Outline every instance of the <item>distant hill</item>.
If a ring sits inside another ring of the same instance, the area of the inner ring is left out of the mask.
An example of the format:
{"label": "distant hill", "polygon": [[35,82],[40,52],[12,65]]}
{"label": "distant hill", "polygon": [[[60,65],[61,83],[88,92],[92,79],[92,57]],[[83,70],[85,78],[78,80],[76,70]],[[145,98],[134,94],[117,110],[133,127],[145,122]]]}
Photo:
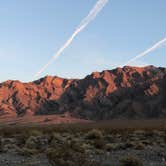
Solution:
{"label": "distant hill", "polygon": [[124,66],[126,67],[110,70],[106,70],[102,72],[95,72],[87,76],[83,79],[65,79],[57,77],[47,76],[36,81],[28,83],[23,83],[19,81],[15,81],[9,80],[0,84],[0,115],[8,114],[22,116],[27,114],[34,115],[63,114],[68,114],[76,118],[79,118],[95,120],[107,120],[117,118],[137,119],[142,118],[148,119],[151,118],[166,118],[166,68],[159,68],[152,66],[142,67],[144,68]]}

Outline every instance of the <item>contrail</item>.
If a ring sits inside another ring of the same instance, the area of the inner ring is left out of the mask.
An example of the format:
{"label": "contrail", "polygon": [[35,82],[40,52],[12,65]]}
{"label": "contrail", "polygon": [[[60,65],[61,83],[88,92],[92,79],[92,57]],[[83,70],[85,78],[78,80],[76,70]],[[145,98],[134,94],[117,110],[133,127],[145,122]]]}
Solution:
{"label": "contrail", "polygon": [[166,43],[166,38],[165,38],[161,40],[152,46],[152,47],[141,53],[135,57],[131,59],[123,65],[121,66],[125,66],[128,65],[133,62],[140,58],[145,56],[149,53],[153,51],[161,46],[165,43]]}
{"label": "contrail", "polygon": [[98,0],[94,7],[92,9],[86,17],[82,20],[80,24],[76,29],[69,39],[66,42],[54,55],[47,64],[42,67],[34,76],[34,78],[38,77],[50,64],[58,58],[61,54],[71,43],[76,36],[83,30],[84,30],[89,23],[93,20],[94,20],[97,15],[103,8],[107,3],[110,0]]}

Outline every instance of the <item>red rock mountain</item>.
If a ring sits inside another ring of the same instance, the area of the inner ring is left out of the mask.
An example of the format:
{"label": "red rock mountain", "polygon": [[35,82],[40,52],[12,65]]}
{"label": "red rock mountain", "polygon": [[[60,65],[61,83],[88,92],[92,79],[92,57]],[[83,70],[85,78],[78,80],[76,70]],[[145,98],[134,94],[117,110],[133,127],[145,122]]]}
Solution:
{"label": "red rock mountain", "polygon": [[153,66],[149,66],[142,68],[125,66],[127,67],[117,68],[113,70],[106,70],[102,72],[95,72],[82,79],[63,79],[63,78],[47,76],[36,81],[28,83],[24,83],[17,81],[7,81],[0,84],[0,114],[17,114],[18,116],[22,116],[26,114],[40,115],[51,114],[62,114],[67,113],[75,117],[78,117],[86,119],[99,120],[106,120],[116,118],[162,118],[166,117],[166,68],[158,68]]}

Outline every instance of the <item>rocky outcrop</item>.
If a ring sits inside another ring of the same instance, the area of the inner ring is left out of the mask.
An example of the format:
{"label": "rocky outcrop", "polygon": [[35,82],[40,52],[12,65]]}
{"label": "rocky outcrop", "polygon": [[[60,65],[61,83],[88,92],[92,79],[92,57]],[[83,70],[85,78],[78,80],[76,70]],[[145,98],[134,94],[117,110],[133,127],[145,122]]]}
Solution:
{"label": "rocky outcrop", "polygon": [[27,114],[62,114],[67,113],[75,117],[97,120],[106,120],[116,118],[161,118],[166,117],[166,68],[158,68],[153,66],[149,66],[142,68],[125,66],[125,67],[112,70],[106,70],[102,72],[95,72],[82,79],[63,79],[63,78],[47,76],[34,82],[26,83],[22,83],[18,81],[7,81],[0,84],[0,114],[16,114],[20,116]]}
{"label": "rocky outcrop", "polygon": [[38,112],[49,114],[50,113],[54,113],[56,110],[56,106],[55,101],[59,99],[59,98],[65,91],[71,83],[74,80],[61,79],[63,78],[47,76],[43,78],[33,82],[27,83],[22,83],[18,81],[7,81],[0,84],[0,113],[2,114],[11,113],[15,113],[18,115],[23,115],[26,113],[35,114]]}

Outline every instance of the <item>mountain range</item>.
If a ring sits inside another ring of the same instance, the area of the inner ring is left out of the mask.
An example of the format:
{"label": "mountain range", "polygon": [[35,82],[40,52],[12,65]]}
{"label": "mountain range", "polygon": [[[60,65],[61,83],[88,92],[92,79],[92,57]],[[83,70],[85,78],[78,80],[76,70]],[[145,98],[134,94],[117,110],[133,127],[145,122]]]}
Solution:
{"label": "mountain range", "polygon": [[27,115],[37,116],[38,115],[50,115],[54,114],[59,115],[70,115],[71,117],[92,120],[128,119],[140,119],[166,118],[166,68],[162,67],[146,66],[148,67],[136,67],[124,66],[126,67],[109,70],[105,70],[101,72],[94,72],[82,79],[66,79],[55,76],[48,76],[32,82],[27,83],[23,83],[19,81],[10,80],[0,83],[0,116],[9,114],[10,115],[15,115],[19,117]]}

